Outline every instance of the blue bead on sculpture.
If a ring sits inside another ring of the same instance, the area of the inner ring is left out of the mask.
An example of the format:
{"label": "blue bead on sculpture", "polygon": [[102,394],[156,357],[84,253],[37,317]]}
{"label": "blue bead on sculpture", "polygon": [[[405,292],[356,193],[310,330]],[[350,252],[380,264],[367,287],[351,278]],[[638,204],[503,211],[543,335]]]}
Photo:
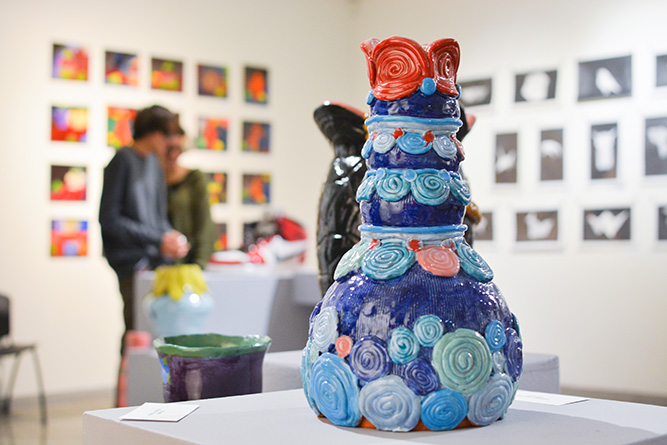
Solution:
{"label": "blue bead on sculpture", "polygon": [[522,368],[522,344],[518,324],[493,281],[493,271],[480,255],[465,242],[463,216],[472,196],[458,169],[465,153],[455,134],[461,125],[456,78],[459,61],[459,45],[454,39],[442,39],[423,46],[408,38],[392,37],[382,41],[371,39],[361,45],[367,60],[371,91],[368,98],[371,113],[366,121],[369,136],[361,152],[369,169],[356,194],[361,213],[361,240],[342,257],[333,276],[335,280],[311,315],[308,341],[304,350],[301,371],[305,394],[313,410],[339,426],[375,428],[388,431],[447,430],[465,426],[484,426],[502,418],[514,398]]}

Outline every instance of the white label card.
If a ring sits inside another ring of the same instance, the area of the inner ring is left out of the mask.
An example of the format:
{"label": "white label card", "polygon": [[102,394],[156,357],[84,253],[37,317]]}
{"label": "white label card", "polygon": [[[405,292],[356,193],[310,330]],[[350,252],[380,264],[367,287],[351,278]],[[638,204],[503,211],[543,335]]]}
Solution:
{"label": "white label card", "polygon": [[557,394],[519,390],[518,389],[515,399],[517,401],[542,404],[556,406],[560,406],[583,401],[588,400],[587,398]]}
{"label": "white label card", "polygon": [[173,403],[155,403],[147,402],[137,408],[120,417],[120,420],[156,421],[167,422],[178,422],[198,408],[198,405]]}

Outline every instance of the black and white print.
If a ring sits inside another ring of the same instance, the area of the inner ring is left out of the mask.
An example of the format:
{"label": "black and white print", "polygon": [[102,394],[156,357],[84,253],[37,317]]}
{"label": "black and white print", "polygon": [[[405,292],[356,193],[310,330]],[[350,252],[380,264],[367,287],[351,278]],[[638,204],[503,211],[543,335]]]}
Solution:
{"label": "black and white print", "polygon": [[556,98],[556,90],[557,70],[550,70],[548,71],[536,71],[515,75],[515,102],[539,102]]}
{"label": "black and white print", "polygon": [[484,79],[462,82],[459,83],[461,90],[461,103],[466,107],[470,107],[490,104],[492,99],[492,78]]}
{"label": "black and white print", "polygon": [[601,60],[581,62],[579,64],[579,93],[578,97],[579,101],[591,99],[610,98],[632,95],[632,81],[631,56],[626,56],[622,57]]}
{"label": "black and white print", "polygon": [[658,87],[667,86],[667,55],[660,55],[656,57],[656,86]]}
{"label": "black and white print", "polygon": [[656,175],[667,175],[667,116],[660,118],[654,118],[646,119],[645,146],[645,173],[647,176]]}
{"label": "black and white print", "polygon": [[516,212],[516,242],[554,241],[558,240],[558,211],[534,211],[532,212]]}
{"label": "black and white print", "polygon": [[473,230],[474,238],[473,236],[474,241],[493,241],[493,212],[481,212],[481,219],[479,223],[474,226]]}
{"label": "black and white print", "polygon": [[658,239],[662,241],[667,240],[667,205],[658,207]]}
{"label": "black and white print", "polygon": [[584,240],[631,240],[631,208],[616,208],[618,209],[606,208],[608,209],[590,210],[584,210]]}
{"label": "black and white print", "polygon": [[496,137],[495,175],[496,183],[517,183],[517,167],[518,137],[517,133],[508,133],[506,134],[497,134]]}
{"label": "black and white print", "polygon": [[590,140],[591,144],[591,179],[613,179],[617,177],[618,143],[618,125],[614,123],[607,124],[595,125],[591,126]]}
{"label": "black and white print", "polygon": [[563,180],[563,129],[541,130],[540,147],[540,157],[541,161],[540,172],[540,181],[558,181]]}

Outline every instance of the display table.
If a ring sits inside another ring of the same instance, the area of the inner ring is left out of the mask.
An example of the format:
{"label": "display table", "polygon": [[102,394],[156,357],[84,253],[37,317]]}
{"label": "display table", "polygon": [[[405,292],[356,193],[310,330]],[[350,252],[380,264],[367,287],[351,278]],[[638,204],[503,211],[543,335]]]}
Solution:
{"label": "display table", "polygon": [[[127,378],[128,382],[127,399],[130,406],[139,405],[145,402],[163,402],[161,369],[155,350],[151,349],[130,349],[128,353],[128,363]],[[268,353],[265,358],[263,368],[263,391],[267,392],[301,388],[302,384],[300,375],[301,355],[301,350],[295,350],[272,353]],[[519,389],[552,393],[560,393],[559,365],[558,356],[547,354],[525,353],[523,373],[519,381]]]}
{"label": "display table", "polygon": [[121,444],[163,445],[192,443],[203,444],[294,444],[343,445],[393,443],[440,444],[444,443],[477,444],[588,444],[667,443],[667,407],[592,399],[563,406],[554,406],[518,401],[514,402],[503,420],[482,428],[468,428],[442,432],[420,432],[398,433],[382,432],[370,429],[338,427],[316,416],[309,407],[302,390],[292,390],[252,395],[184,402],[198,404],[199,408],[177,423],[134,421],[122,421],[118,418],[135,408],[122,408],[85,412],[83,416],[83,443],[92,445]]}
{"label": "display table", "polygon": [[[309,317],[314,307],[322,299],[317,276],[317,272],[299,267],[279,267],[247,265],[245,266],[219,266],[214,270],[205,270],[204,275],[214,302],[214,306],[200,332],[228,335],[269,335],[272,339],[271,350],[275,352],[302,348],[307,339]],[[134,301],[135,329],[149,332],[155,337],[157,336],[145,312],[143,297],[152,290],[154,273],[149,270],[135,274],[135,297]]]}

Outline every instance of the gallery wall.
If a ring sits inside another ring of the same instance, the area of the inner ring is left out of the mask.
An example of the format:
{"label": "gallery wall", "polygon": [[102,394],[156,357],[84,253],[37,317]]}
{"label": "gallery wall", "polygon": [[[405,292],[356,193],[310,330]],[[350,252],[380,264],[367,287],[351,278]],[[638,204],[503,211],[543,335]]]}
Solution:
{"label": "gallery wall", "polygon": [[[315,226],[316,204],[332,151],[314,123],[312,113],[323,101],[333,98],[349,101],[348,90],[342,80],[353,56],[339,40],[349,27],[351,12],[346,3],[323,1],[153,1],[117,1],[112,6],[86,0],[34,1],[0,5],[0,59],[4,61],[0,89],[3,144],[0,166],[0,198],[3,207],[0,235],[0,292],[12,297],[12,332],[17,341],[37,341],[48,394],[113,387],[118,363],[119,340],[122,328],[121,307],[115,276],[103,258],[97,216],[103,168],[115,151],[107,146],[107,106],[140,108],[157,102],[178,112],[187,133],[196,135],[199,116],[227,118],[229,122],[227,151],[193,150],[183,155],[183,162],[209,172],[228,172],[228,203],[212,206],[215,221],[227,223],[231,248],[239,245],[243,223],[258,220],[266,209],[282,213],[304,224],[312,235]],[[87,248],[84,257],[51,257],[51,220],[88,221]],[[85,201],[51,201],[50,197],[51,165],[79,165],[87,167],[87,191]],[[54,105],[88,109],[88,128],[85,142],[51,141],[51,112]],[[52,78],[53,44],[83,46],[89,54],[89,77],[87,82]],[[138,54],[138,86],[107,84],[104,78],[106,50]],[[152,89],[149,66],[153,57],[177,60],[183,62],[183,89],[179,92]],[[228,69],[228,97],[202,97],[197,92],[196,66],[201,63],[222,66]],[[241,151],[242,121],[255,120],[271,124],[271,152],[251,153]],[[243,173],[268,173],[271,177],[270,204],[252,205],[242,203],[241,184]],[[247,103],[243,95],[244,69],[248,66],[261,67],[268,72],[269,99],[266,104]],[[31,361],[23,361],[16,391],[18,395],[35,393]],[[310,266],[314,268],[314,241],[310,241]]]}
{"label": "gallery wall", "polygon": [[[657,239],[657,207],[667,204],[667,178],[644,175],[644,119],[667,116],[667,91],[655,87],[655,55],[667,53],[660,20],[667,8],[661,1],[638,0],[630,9],[623,1],[483,2],[373,0],[351,1],[310,0],[178,1],[116,1],[113,7],[83,0],[33,1],[0,5],[0,56],[5,63],[0,84],[0,127],[4,136],[0,167],[0,198],[3,209],[0,237],[0,291],[13,297],[13,336],[18,340],[38,342],[47,389],[52,394],[113,387],[122,319],[115,277],[103,258],[96,219],[102,169],[114,151],[106,145],[106,106],[114,104],[137,107],[159,102],[179,112],[186,131],[194,134],[200,114],[222,115],[230,120],[229,149],[223,153],[202,151],[184,154],[187,165],[229,172],[228,202],[212,209],[217,222],[227,222],[230,240],[240,240],[242,223],[259,217],[266,207],[241,204],[239,175],[252,171],[271,173],[271,208],[301,221],[313,235],[320,189],[332,152],[312,121],[312,111],[325,99],[343,102],[364,110],[368,86],[365,63],[358,44],[369,37],[407,36],[424,43],[447,36],[460,41],[462,53],[459,81],[493,79],[491,103],[469,109],[478,119],[465,143],[467,158],[463,166],[480,210],[493,213],[493,241],[481,241],[475,246],[495,270],[495,280],[521,323],[526,351],[559,354],[563,386],[667,396],[667,351],[659,341],[667,335],[664,323],[667,247]],[[629,96],[578,102],[578,62],[632,55],[632,92]],[[591,125],[618,123],[618,174],[616,179],[593,181],[590,177]],[[584,209],[631,208],[630,239],[621,241],[584,241]],[[55,218],[88,219],[88,252],[84,258],[52,258],[50,254],[50,221]],[[89,107],[89,130],[85,144],[50,142],[51,107],[55,104],[83,105]],[[56,164],[84,163],[89,171],[86,202],[53,202],[49,200],[50,166]],[[53,43],[84,45],[90,51],[90,78],[84,85],[50,78]],[[558,211],[558,239],[554,244],[516,242],[517,212]],[[536,103],[515,103],[515,75],[539,70],[557,70],[556,98]],[[137,52],[140,64],[140,84],[136,89],[104,84],[104,51]],[[540,182],[540,130],[563,128],[563,181]],[[184,62],[184,92],[151,90],[146,68],[152,57],[174,58]],[[202,98],[196,92],[195,67],[199,63],[223,65],[229,69],[229,98]],[[497,134],[517,133],[517,183],[500,184],[495,181]],[[243,153],[240,149],[240,121],[255,118],[272,124],[270,155]],[[270,101],[262,107],[245,103],[241,94],[244,66],[258,66],[268,69]],[[34,395],[31,364],[25,361],[16,393]],[[316,268],[314,239],[310,239],[307,267]]]}
{"label": "gallery wall", "polygon": [[[667,246],[658,228],[660,211],[667,203],[667,175],[646,174],[646,119],[667,118],[667,88],[656,86],[656,58],[667,53],[662,17],[667,13],[667,4],[659,1],[637,1],[630,6],[622,1],[570,1],[458,2],[420,1],[414,2],[367,0],[360,3],[360,15],[368,19],[355,32],[358,41],[404,34],[424,44],[443,37],[456,37],[462,48],[458,82],[492,79],[491,103],[466,109],[478,119],[464,142],[467,158],[462,167],[469,180],[473,199],[483,212],[493,213],[493,241],[479,241],[474,246],[495,271],[495,280],[521,324],[525,350],[558,354],[561,364],[561,381],[565,388],[667,396],[667,349],[660,345],[667,332],[663,314],[667,308],[666,274]],[[606,98],[580,100],[580,63],[631,56],[631,93],[621,91]],[[616,124],[616,174],[611,179],[594,179],[591,137],[597,125]],[[541,181],[540,144],[541,130],[562,129],[563,180]],[[555,99],[515,102],[516,76],[527,73],[557,71]],[[517,241],[517,214],[557,212],[557,241]],[[626,240],[591,235],[584,211],[615,210],[610,215],[617,216],[622,209],[629,217]],[[498,135],[514,134],[517,141],[516,182],[503,184],[496,176]],[[369,87],[360,66],[354,80],[362,80],[359,91]],[[395,18],[409,14],[410,20]]]}

